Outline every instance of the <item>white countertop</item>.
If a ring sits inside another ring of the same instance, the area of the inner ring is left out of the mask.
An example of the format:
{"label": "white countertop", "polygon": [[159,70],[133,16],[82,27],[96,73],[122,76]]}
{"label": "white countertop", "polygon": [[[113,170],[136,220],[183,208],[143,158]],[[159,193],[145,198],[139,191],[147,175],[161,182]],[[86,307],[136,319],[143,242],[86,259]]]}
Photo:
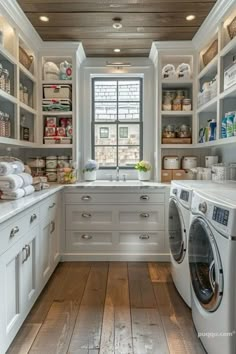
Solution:
{"label": "white countertop", "polygon": [[126,188],[132,188],[132,187],[137,189],[142,188],[146,188],[163,189],[171,185],[161,183],[153,182],[129,181],[124,182],[120,181],[119,182],[113,181],[114,182],[107,181],[103,181],[99,180],[94,182],[77,182],[79,183],[65,185],[51,184],[49,189],[41,190],[43,191],[35,192],[28,196],[21,198],[17,200],[0,200],[0,224],[28,208],[33,205],[39,202],[53,194],[65,188],[70,188],[74,187],[83,189],[84,188],[97,188],[101,189]]}
{"label": "white countertop", "polygon": [[1,200],[0,203],[0,224],[12,217],[23,211],[33,205],[41,201],[51,195],[63,189],[65,187],[61,185],[53,185],[48,189],[46,189],[41,191],[35,192],[32,194],[28,196],[21,198],[17,200],[10,200],[12,201],[6,200]]}

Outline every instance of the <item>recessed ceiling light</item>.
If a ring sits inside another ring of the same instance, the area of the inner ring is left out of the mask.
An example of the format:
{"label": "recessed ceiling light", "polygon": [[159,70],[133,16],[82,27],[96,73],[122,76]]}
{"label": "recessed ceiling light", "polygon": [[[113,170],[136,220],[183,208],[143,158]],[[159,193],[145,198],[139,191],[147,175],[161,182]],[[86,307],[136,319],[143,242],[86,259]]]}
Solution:
{"label": "recessed ceiling light", "polygon": [[195,19],[197,17],[194,15],[188,15],[186,18],[187,21],[191,21]]}
{"label": "recessed ceiling light", "polygon": [[50,19],[46,16],[40,16],[39,19],[43,22],[48,22],[49,20]]}
{"label": "recessed ceiling light", "polygon": [[119,48],[117,48],[113,50],[115,51],[113,52],[117,52],[117,53],[121,51]]}
{"label": "recessed ceiling light", "polygon": [[113,21],[113,25],[112,25],[114,29],[121,29],[122,28],[121,19],[122,18],[114,18]]}

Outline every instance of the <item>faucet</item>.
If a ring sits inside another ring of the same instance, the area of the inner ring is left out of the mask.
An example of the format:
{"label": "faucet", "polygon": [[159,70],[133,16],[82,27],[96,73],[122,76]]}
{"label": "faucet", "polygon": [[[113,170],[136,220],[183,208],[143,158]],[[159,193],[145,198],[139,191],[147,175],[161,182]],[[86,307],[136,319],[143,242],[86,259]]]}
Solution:
{"label": "faucet", "polygon": [[117,165],[116,172],[116,181],[119,181],[120,179],[119,172],[119,168]]}

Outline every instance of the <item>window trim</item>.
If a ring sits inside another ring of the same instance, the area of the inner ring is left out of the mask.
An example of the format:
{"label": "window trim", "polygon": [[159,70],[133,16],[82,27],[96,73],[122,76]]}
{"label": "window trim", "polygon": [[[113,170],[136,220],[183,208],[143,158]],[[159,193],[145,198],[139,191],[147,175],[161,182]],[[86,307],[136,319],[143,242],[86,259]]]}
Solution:
{"label": "window trim", "polygon": [[[113,170],[117,168],[118,165],[119,169],[128,170],[134,170],[136,167],[119,166],[118,164],[118,150],[119,146],[125,146],[132,147],[139,146],[140,148],[139,160],[143,160],[143,96],[144,98],[143,91],[143,78],[139,76],[140,77],[131,77],[127,76],[122,78],[116,77],[92,77],[92,91],[91,95],[92,99],[92,108],[91,117],[92,115],[91,124],[91,151],[92,159],[95,159],[95,146],[110,147],[117,147],[116,159],[117,158],[117,166],[101,166],[99,170]],[[119,101],[117,96],[116,105],[117,103],[117,117],[118,115],[118,103],[120,102],[124,103],[133,102],[140,102],[140,117],[139,121],[130,121],[126,122],[123,120],[108,121],[96,122],[95,119],[95,81],[116,81],[118,84],[118,81],[140,81],[140,101]],[[117,145],[95,145],[95,126],[100,124],[108,124],[110,125],[115,124],[117,127]],[[139,124],[139,137],[140,141],[139,145],[118,145],[119,131],[119,124],[127,124],[129,125],[134,124]]]}

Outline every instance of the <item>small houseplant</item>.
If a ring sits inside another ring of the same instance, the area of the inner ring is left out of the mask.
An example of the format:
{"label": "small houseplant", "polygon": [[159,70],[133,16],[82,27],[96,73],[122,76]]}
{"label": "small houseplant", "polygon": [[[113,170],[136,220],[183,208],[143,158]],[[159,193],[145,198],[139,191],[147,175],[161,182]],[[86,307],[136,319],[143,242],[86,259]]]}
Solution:
{"label": "small houseplant", "polygon": [[150,180],[151,174],[151,170],[152,166],[151,166],[150,162],[142,160],[135,165],[135,169],[138,170],[138,176],[139,180],[143,181],[147,181]]}
{"label": "small houseplant", "polygon": [[98,168],[98,165],[96,161],[94,160],[88,160],[84,167],[83,171],[84,175],[84,179],[87,181],[95,181],[96,179],[96,172]]}

